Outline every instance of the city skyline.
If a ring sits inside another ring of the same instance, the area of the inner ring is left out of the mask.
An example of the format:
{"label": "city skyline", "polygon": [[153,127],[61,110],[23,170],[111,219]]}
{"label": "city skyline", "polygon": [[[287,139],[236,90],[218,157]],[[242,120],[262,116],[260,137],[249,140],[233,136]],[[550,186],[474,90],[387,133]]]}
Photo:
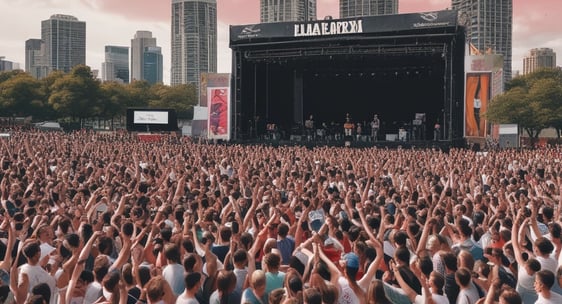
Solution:
{"label": "city skyline", "polygon": [[[158,39],[164,58],[164,83],[170,84],[171,49],[170,42],[171,16],[170,1],[136,0],[111,1],[107,0],[79,0],[75,1],[55,0],[0,0],[0,4],[7,11],[15,12],[4,16],[0,21],[0,28],[4,29],[2,35],[2,45],[0,53],[7,60],[19,63],[22,69],[25,65],[25,41],[31,38],[39,38],[41,31],[41,22],[54,14],[70,14],[87,23],[86,62],[92,69],[101,70],[101,65],[104,60],[104,45],[128,45],[135,32],[139,30],[149,30]],[[557,32],[562,23],[556,15],[557,9],[562,9],[562,3],[557,2],[513,0],[513,71],[522,71],[523,59],[530,49],[548,47],[559,53],[562,52],[562,36]],[[260,23],[260,0],[219,0],[217,5],[218,23],[218,72],[231,72],[231,54],[228,45],[228,25]],[[399,4],[399,13],[403,13],[442,10],[451,7],[451,0],[401,0]],[[339,0],[318,0],[318,20],[327,15],[339,18]],[[16,12],[26,11],[25,18]]]}

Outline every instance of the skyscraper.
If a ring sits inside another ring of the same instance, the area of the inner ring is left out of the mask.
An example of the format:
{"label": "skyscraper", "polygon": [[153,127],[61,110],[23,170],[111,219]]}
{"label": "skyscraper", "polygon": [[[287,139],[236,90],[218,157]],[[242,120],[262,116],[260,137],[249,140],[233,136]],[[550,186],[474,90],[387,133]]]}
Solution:
{"label": "skyscraper", "polygon": [[102,63],[102,81],[118,81],[124,83],[129,83],[129,48],[121,46],[113,46],[109,45],[105,47],[105,62]]}
{"label": "skyscraper", "polygon": [[297,21],[303,21],[316,20],[316,8],[317,10],[316,0],[260,0],[260,19],[262,23]]}
{"label": "skyscraper", "polygon": [[46,64],[45,49],[45,45],[41,39],[28,39],[25,43],[25,71],[30,74],[34,77],[38,79],[42,78],[48,75],[49,69]]}
{"label": "skyscraper", "polygon": [[458,10],[460,19],[465,21],[465,25],[467,29],[467,38],[471,44],[475,47],[482,53],[490,53],[503,55],[504,59],[504,66],[503,70],[505,82],[511,80],[512,68],[512,31],[513,9],[512,0],[491,1],[489,0],[452,0],[452,8]]}
{"label": "skyscraper", "polygon": [[42,21],[42,39],[45,44],[45,62],[50,72],[54,70],[60,70],[64,72],[69,72],[74,66],[86,63],[86,23],[77,19],[78,18],[68,15],[57,14],[51,16],[50,19]]}
{"label": "skyscraper", "polygon": [[144,73],[144,52],[146,47],[156,47],[156,38],[152,38],[152,32],[148,31],[137,31],[131,41],[131,68],[130,72],[131,77],[131,81],[136,80],[145,80]]}
{"label": "skyscraper", "polygon": [[523,75],[531,73],[539,69],[544,68],[556,68],[556,53],[550,48],[536,48],[530,50],[529,55],[525,56],[523,60]]}
{"label": "skyscraper", "polygon": [[201,73],[216,73],[217,69],[217,4],[216,0],[172,0],[172,20],[171,53],[172,58],[171,65],[171,85],[184,84],[190,83],[195,85],[197,90],[199,90],[200,78]]}
{"label": "skyscraper", "polygon": [[143,69],[144,79],[151,84],[162,83],[163,79],[163,58],[160,47],[146,47],[144,53],[144,60],[143,58],[144,64]]}
{"label": "skyscraper", "polygon": [[340,18],[354,17],[359,16],[372,16],[379,15],[398,14],[398,0],[340,0]]}
{"label": "skyscraper", "polygon": [[5,58],[4,56],[0,56],[0,71],[9,71],[19,69],[19,64],[11,61],[5,60]]}

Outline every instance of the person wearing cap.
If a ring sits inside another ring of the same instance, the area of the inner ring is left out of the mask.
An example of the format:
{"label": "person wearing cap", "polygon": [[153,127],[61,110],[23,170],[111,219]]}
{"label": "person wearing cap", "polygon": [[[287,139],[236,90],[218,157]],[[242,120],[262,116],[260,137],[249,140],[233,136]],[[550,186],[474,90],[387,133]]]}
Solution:
{"label": "person wearing cap", "polygon": [[365,292],[358,284],[356,280],[356,275],[359,269],[359,259],[357,255],[351,252],[344,255],[340,262],[338,267],[318,248],[318,244],[314,242],[313,246],[314,254],[319,256],[326,264],[330,271],[331,283],[338,287],[339,291],[339,296],[338,303],[345,304],[357,304],[361,303],[365,296]]}

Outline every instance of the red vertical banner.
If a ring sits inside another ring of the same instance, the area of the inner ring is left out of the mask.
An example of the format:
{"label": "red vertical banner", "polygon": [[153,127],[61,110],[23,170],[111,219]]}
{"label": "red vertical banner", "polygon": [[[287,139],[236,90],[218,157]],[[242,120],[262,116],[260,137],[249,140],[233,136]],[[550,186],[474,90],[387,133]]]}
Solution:
{"label": "red vertical banner", "polygon": [[485,119],[485,115],[490,97],[490,73],[468,73],[466,81],[465,127],[466,137],[486,137],[487,133],[487,123]]}
{"label": "red vertical banner", "polygon": [[230,115],[229,98],[229,87],[208,87],[207,92],[207,101],[209,117],[208,118],[208,139],[219,139],[230,140],[230,135],[229,129],[230,124],[229,119]]}

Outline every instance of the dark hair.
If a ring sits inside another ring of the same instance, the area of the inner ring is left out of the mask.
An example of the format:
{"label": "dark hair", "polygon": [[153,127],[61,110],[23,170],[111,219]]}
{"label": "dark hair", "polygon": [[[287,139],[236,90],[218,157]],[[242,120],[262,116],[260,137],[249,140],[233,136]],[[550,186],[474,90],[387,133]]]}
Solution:
{"label": "dark hair", "polygon": [[406,232],[402,231],[397,231],[394,235],[394,239],[395,243],[399,246],[405,246],[408,236]]}
{"label": "dark hair", "polygon": [[198,272],[190,272],[185,275],[185,285],[188,290],[193,288],[198,284],[201,279],[201,274]]}
{"label": "dark hair", "polygon": [[98,248],[100,252],[100,253],[108,255],[110,255],[113,250],[113,240],[110,238],[104,235],[104,236],[99,237],[98,242]]}
{"label": "dark hair", "polygon": [[29,244],[28,244],[23,248],[23,252],[26,258],[30,259],[36,255],[37,254],[41,252],[40,246],[38,242],[33,242]]}
{"label": "dark hair", "polygon": [[280,257],[277,254],[269,253],[267,254],[266,254],[263,260],[268,267],[269,268],[278,268],[280,265],[281,261]]}
{"label": "dark hair", "polygon": [[122,231],[125,235],[129,237],[133,235],[134,229],[133,223],[129,222],[125,222],[122,227]]}
{"label": "dark hair", "polygon": [[457,257],[451,252],[445,252],[440,254],[441,258],[442,258],[443,262],[447,268],[453,271],[457,271],[458,264],[457,263]]}
{"label": "dark hair", "polygon": [[94,275],[92,271],[88,270],[83,270],[81,273],[79,278],[83,281],[89,284],[90,283],[94,281]]}
{"label": "dark hair", "polygon": [[471,277],[471,273],[468,269],[464,268],[459,268],[455,273],[455,278],[457,279],[461,286],[459,287],[464,287],[468,285],[470,283]]}
{"label": "dark hair", "polygon": [[288,225],[284,223],[280,223],[278,227],[278,235],[283,238],[286,237],[289,231],[289,227]]}
{"label": "dark hair", "polygon": [[504,298],[504,299],[507,303],[514,304],[522,304],[522,299],[519,293],[516,291],[510,288],[505,290],[500,294],[500,298]]}
{"label": "dark hair", "polygon": [[183,262],[184,270],[187,272],[192,272],[194,267],[197,262],[197,260],[195,254],[196,253],[190,253],[184,258]]}
{"label": "dark hair", "polygon": [[428,276],[432,273],[433,269],[433,264],[432,259],[428,256],[427,255],[420,258],[419,259],[419,267],[423,274],[424,274],[427,276]]}
{"label": "dark hair", "polygon": [[306,303],[311,304],[322,304],[322,296],[320,292],[317,288],[313,287],[305,290],[304,291],[304,298]]}
{"label": "dark hair", "polygon": [[401,261],[407,263],[405,264],[409,264],[410,257],[410,253],[408,249],[404,247],[398,247],[395,252],[395,258],[396,258]]}
{"label": "dark hair", "polygon": [[46,283],[39,283],[33,287],[31,292],[32,292],[33,295],[38,295],[42,297],[46,302],[47,303],[49,303],[51,298],[51,290],[48,284]]}
{"label": "dark hair", "polygon": [[164,254],[167,260],[168,260],[173,263],[178,263],[178,265],[181,261],[181,253],[179,247],[175,244],[166,244],[164,250]]}
{"label": "dark hair", "polygon": [[535,244],[539,250],[542,254],[551,254],[554,249],[554,247],[551,241],[544,237],[540,237],[536,239]]}
{"label": "dark hair", "polygon": [[247,261],[247,252],[243,249],[239,249],[235,251],[233,255],[233,259],[235,264],[238,263],[243,263]]}
{"label": "dark hair", "polygon": [[539,282],[546,286],[550,289],[554,285],[555,279],[555,275],[549,270],[541,270],[536,273],[535,279]]}

